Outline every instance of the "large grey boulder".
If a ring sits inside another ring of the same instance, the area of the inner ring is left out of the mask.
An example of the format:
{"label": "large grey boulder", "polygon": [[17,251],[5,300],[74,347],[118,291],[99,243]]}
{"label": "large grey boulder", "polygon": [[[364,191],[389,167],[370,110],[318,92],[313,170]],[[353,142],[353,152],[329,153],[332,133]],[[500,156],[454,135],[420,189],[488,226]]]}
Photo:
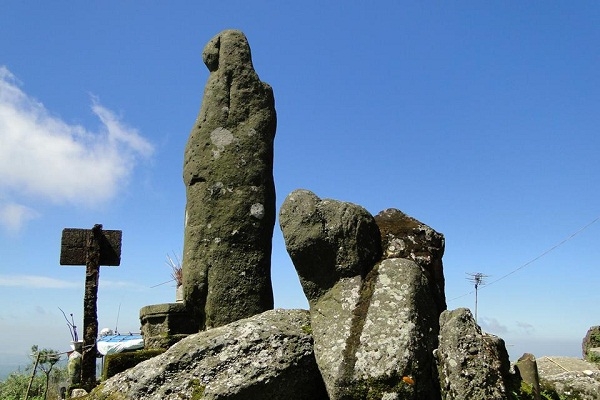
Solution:
{"label": "large grey boulder", "polygon": [[214,329],[188,336],[163,353],[107,380],[91,393],[90,399],[184,400],[189,399],[208,399],[215,400],[228,399],[261,400],[270,399],[301,400],[313,400],[328,399],[314,358],[309,313],[304,310],[286,310],[276,309]]}
{"label": "large grey boulder", "polygon": [[310,303],[315,301],[325,294],[340,280],[358,282],[356,278],[364,277],[381,257],[381,244],[379,230],[372,215],[361,206],[351,203],[328,199],[321,199],[309,190],[298,189],[289,194],[282,204],[279,215],[280,226],[284,236],[286,248],[298,273],[303,290]]}
{"label": "large grey boulder", "polygon": [[438,321],[437,309],[429,288],[429,282],[422,269],[415,262],[405,259],[389,259],[376,264],[381,254],[379,230],[372,216],[363,208],[353,204],[334,200],[322,200],[310,191],[296,190],[289,195],[282,205],[279,218],[287,249],[296,268],[305,293],[309,301],[317,362],[331,399],[394,399],[398,398],[439,399],[438,385],[432,355],[437,343]]}
{"label": "large grey boulder", "polygon": [[446,400],[503,400],[510,399],[510,391],[517,377],[510,373],[510,364],[504,341],[500,338],[482,332],[468,309],[464,308],[453,310],[445,310],[440,316],[439,346],[436,353],[442,398]]}
{"label": "large grey boulder", "polygon": [[444,235],[436,231],[427,225],[405,214],[397,209],[391,208],[380,212],[374,217],[380,231],[382,240],[383,258],[405,258],[413,260],[424,269],[429,280],[429,285],[440,313],[447,308],[445,296],[445,283],[442,258],[445,250],[445,240]]}
{"label": "large grey boulder", "polygon": [[273,147],[276,128],[276,115],[272,88],[260,80],[253,67],[248,41],[241,31],[226,30],[213,37],[203,50],[203,60],[210,72],[199,113],[185,148],[183,178],[186,188],[186,207],[183,264],[184,299],[186,307],[199,322],[199,329],[220,326],[273,308],[273,297],[270,272],[271,262],[272,237],[275,219],[275,190],[273,176]]}

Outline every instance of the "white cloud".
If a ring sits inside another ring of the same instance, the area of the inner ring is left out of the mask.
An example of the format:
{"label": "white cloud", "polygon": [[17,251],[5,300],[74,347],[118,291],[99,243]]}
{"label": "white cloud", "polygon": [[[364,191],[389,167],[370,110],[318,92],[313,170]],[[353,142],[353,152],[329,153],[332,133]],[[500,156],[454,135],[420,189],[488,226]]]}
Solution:
{"label": "white cloud", "polygon": [[528,334],[528,335],[533,333],[535,330],[534,324],[533,326],[532,324],[525,322],[517,321],[516,324],[524,333]]}
{"label": "white cloud", "polygon": [[8,231],[12,233],[16,233],[20,231],[24,224],[30,220],[37,217],[38,213],[32,209],[26,206],[10,202],[4,203],[0,202],[0,226],[2,226]]}
{"label": "white cloud", "polygon": [[143,289],[147,289],[147,287],[132,282],[122,281],[102,280],[102,277],[99,284],[102,289],[138,289],[136,290]]}
{"label": "white cloud", "polygon": [[[91,98],[91,111],[101,120],[102,128],[97,132],[92,132],[81,126],[67,123],[49,112],[44,105],[21,90],[15,76],[5,67],[0,65],[0,177],[0,195],[8,195],[45,200],[58,204],[70,204],[91,207],[104,203],[114,198],[121,187],[127,183],[138,160],[151,156],[154,147],[133,128],[126,125],[111,111],[100,104],[97,98]],[[26,205],[22,205],[19,212],[13,207],[9,217],[4,216],[0,223],[8,227],[18,227],[33,215]],[[9,204],[0,204],[5,209]]]}
{"label": "white cloud", "polygon": [[[83,281],[79,282],[70,281],[52,278],[51,277],[36,275],[8,275],[0,274],[0,287],[20,287],[42,289],[70,289],[74,288],[79,289],[83,287],[84,283]],[[100,278],[99,288],[103,290],[127,289],[142,290],[146,290],[148,287],[132,282],[107,280]]]}
{"label": "white cloud", "polygon": [[496,335],[503,334],[508,332],[507,326],[503,325],[495,318],[484,317],[480,319],[480,324],[481,328],[485,331]]}
{"label": "white cloud", "polygon": [[93,98],[92,110],[98,117],[106,127],[109,141],[109,143],[114,145],[115,143],[120,142],[128,146],[130,150],[136,152],[145,157],[149,157],[153,152],[153,146],[142,137],[139,134],[135,129],[125,126],[112,112],[101,105],[96,97]]}
{"label": "white cloud", "polygon": [[0,287],[18,287],[35,288],[58,289],[64,289],[77,288],[81,287],[81,283],[72,282],[43,276],[31,275],[0,275]]}

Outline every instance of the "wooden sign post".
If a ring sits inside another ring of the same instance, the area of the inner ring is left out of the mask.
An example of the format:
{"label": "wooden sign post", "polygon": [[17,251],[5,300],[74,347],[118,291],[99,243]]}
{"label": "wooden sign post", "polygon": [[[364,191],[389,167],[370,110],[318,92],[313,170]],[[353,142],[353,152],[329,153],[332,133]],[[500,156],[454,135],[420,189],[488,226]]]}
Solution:
{"label": "wooden sign post", "polygon": [[97,305],[97,297],[100,266],[116,266],[120,265],[122,231],[116,230],[102,230],[102,225],[96,224],[91,230],[67,228],[62,231],[60,265],[86,265],[86,271],[83,322],[84,326],[83,347],[81,377],[81,384],[88,392],[96,386],[96,361],[97,349],[96,342],[98,334]]}

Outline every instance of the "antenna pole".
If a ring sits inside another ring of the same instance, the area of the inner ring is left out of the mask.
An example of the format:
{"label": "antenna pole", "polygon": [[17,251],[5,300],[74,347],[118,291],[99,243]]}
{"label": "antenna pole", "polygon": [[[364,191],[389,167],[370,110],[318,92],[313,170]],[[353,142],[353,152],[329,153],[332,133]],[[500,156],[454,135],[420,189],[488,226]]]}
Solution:
{"label": "antenna pole", "polygon": [[478,289],[480,285],[484,285],[485,284],[484,280],[489,276],[479,272],[477,273],[468,273],[466,274],[470,276],[467,279],[474,284],[475,290],[475,320],[477,324],[478,322]]}
{"label": "antenna pole", "polygon": [[115,328],[115,334],[118,334],[118,325],[120,313],[121,303],[119,303],[117,318]]}
{"label": "antenna pole", "polygon": [[475,283],[475,320],[477,324],[478,322],[478,283]]}

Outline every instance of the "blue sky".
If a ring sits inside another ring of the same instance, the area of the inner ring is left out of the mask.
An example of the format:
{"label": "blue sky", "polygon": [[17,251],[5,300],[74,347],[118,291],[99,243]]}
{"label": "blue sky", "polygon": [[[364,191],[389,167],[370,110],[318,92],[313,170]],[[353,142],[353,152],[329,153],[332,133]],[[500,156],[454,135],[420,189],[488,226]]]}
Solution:
{"label": "blue sky", "polygon": [[[274,168],[278,209],[287,194],[298,187],[311,190],[319,196],[358,203],[374,214],[395,207],[440,231],[446,236],[445,273],[449,308],[475,307],[467,272],[483,272],[491,283],[534,259],[599,217],[600,52],[600,5],[596,2],[365,2],[152,2],[50,3],[8,1],[0,18],[0,365],[21,362],[32,344],[66,351],[71,337],[58,307],[82,319],[84,267],[59,267],[60,235],[64,227],[90,228],[96,223],[123,231],[122,264],[118,267],[101,267],[98,305],[100,326],[138,332],[140,307],[175,300],[173,283],[152,287],[170,279],[166,256],[182,252],[185,192],[182,180],[183,150],[200,105],[208,71],[200,59],[203,46],[222,29],[236,28],[248,35],[258,76],[274,87],[278,120]],[[479,319],[483,328],[504,338],[513,359],[528,351],[538,355],[580,355],[580,342],[589,327],[600,323],[595,305],[600,304],[600,223],[593,223],[568,241],[509,276],[479,290]],[[276,224],[272,262],[276,307],[308,307]]]}

